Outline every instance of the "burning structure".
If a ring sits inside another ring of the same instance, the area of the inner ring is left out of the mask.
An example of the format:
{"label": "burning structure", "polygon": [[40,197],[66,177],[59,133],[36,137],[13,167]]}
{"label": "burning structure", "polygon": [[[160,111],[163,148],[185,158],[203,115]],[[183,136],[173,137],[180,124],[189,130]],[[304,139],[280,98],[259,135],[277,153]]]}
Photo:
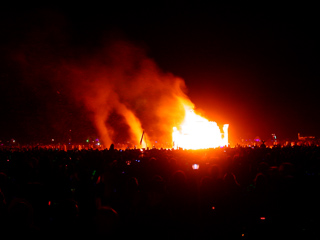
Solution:
{"label": "burning structure", "polygon": [[[118,40],[111,40],[101,49],[86,54],[70,52],[70,58],[63,58],[54,51],[44,53],[30,47],[21,50],[18,59],[26,76],[32,75],[32,82],[27,83],[34,89],[45,82],[49,87],[37,94],[45,95],[48,88],[53,90],[52,96],[59,101],[48,101],[48,113],[53,123],[53,127],[56,132],[62,132],[64,128],[71,129],[70,122],[65,120],[65,116],[70,116],[68,107],[77,106],[81,111],[81,116],[87,119],[95,126],[100,142],[105,146],[109,146],[113,143],[125,142],[130,147],[137,146],[146,147],[146,138],[150,147],[156,143],[156,147],[171,148],[173,143],[175,148],[179,147],[188,149],[211,148],[228,145],[228,125],[224,125],[222,134],[216,122],[211,122],[195,113],[193,104],[186,94],[186,88],[184,80],[170,73],[161,71],[153,60],[147,57],[144,50],[126,41]],[[142,132],[145,137],[140,141]],[[56,115],[54,109],[59,111]]]}
{"label": "burning structure", "polygon": [[[144,148],[158,142],[157,147],[171,148],[174,141],[174,146],[188,149],[211,148],[228,145],[228,125],[223,126],[223,134],[215,122],[211,122],[195,113],[193,104],[186,94],[186,88],[184,80],[169,73],[165,73],[160,70],[152,59],[148,58],[143,50],[127,42],[118,41],[109,46],[103,56],[99,56],[96,61],[87,63],[86,69],[79,70],[77,66],[68,66],[73,79],[77,79],[77,87],[71,87],[74,94],[87,108],[103,142],[107,146],[114,142],[120,135],[133,145]],[[143,131],[144,137],[140,138]],[[116,115],[117,121],[113,120]]]}
{"label": "burning structure", "polygon": [[172,139],[174,148],[194,149],[211,148],[215,148],[221,146],[228,146],[228,129],[229,125],[225,124],[223,127],[223,133],[221,133],[219,128],[216,122],[209,121],[201,116],[196,114],[193,109],[190,109],[186,107],[186,111],[184,120],[179,129],[176,127],[173,128]]}

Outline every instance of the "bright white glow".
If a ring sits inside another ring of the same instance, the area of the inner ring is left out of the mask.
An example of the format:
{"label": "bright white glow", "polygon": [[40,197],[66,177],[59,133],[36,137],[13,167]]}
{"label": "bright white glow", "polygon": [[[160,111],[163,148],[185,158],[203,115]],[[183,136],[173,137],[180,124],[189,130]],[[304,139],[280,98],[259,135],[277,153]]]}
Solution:
{"label": "bright white glow", "polygon": [[193,164],[192,167],[192,169],[196,170],[199,169],[199,165],[197,164]]}
{"label": "bright white glow", "polygon": [[197,149],[214,148],[228,145],[228,129],[229,125],[225,124],[223,127],[223,133],[220,132],[220,128],[218,127],[216,122],[209,121],[206,119],[196,114],[192,108],[185,106],[186,111],[184,120],[179,129],[174,126],[172,135],[173,143],[175,149],[179,148],[188,149]]}

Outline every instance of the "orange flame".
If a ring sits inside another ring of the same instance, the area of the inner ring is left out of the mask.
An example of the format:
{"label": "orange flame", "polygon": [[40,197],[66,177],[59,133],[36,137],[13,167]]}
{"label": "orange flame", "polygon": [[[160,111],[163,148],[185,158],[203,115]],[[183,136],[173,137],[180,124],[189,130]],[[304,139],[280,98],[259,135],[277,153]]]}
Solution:
{"label": "orange flame", "polygon": [[188,149],[196,149],[215,148],[221,146],[228,146],[228,124],[223,125],[223,133],[221,133],[219,128],[216,122],[212,122],[201,116],[196,114],[191,106],[184,105],[185,111],[185,116],[184,120],[179,128],[175,127],[174,126],[172,135],[173,143],[175,149],[179,148]]}
{"label": "orange flame", "polygon": [[[43,76],[56,90],[59,96],[66,104],[61,107],[63,113],[75,106],[77,111],[83,111],[79,120],[91,120],[97,131],[98,136],[104,146],[109,146],[113,143],[130,146],[146,147],[171,148],[173,139],[175,148],[179,147],[191,149],[210,148],[228,144],[227,124],[224,128],[224,134],[220,132],[219,128],[215,122],[211,122],[195,113],[193,104],[186,94],[187,88],[183,79],[170,73],[161,71],[153,60],[149,58],[144,50],[126,41],[116,40],[109,40],[103,48],[88,54],[81,54],[73,56],[73,50],[70,58],[53,60],[55,55],[43,57],[41,52],[35,51],[34,55],[25,54],[28,61],[20,61],[21,67],[29,74],[35,74],[34,81],[42,80]],[[63,124],[54,124],[59,131],[64,132],[66,126],[72,125],[69,117],[59,121]],[[92,132],[90,128],[86,130],[85,125],[81,132]],[[178,127],[172,132],[174,126]],[[50,58],[49,62],[43,61]],[[67,117],[73,115],[69,113]],[[81,121],[77,122],[81,126]]]}

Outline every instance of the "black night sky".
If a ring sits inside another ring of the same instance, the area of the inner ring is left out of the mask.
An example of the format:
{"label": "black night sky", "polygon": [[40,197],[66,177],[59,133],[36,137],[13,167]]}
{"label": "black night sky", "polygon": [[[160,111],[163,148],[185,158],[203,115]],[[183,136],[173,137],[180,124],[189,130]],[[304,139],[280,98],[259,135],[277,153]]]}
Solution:
{"label": "black night sky", "polygon": [[223,6],[186,3],[181,1],[177,3],[117,4],[71,6],[11,7],[0,9],[0,109],[1,113],[0,128],[0,140],[15,139],[22,142],[41,141],[53,138],[68,139],[69,129],[73,131],[73,138],[80,140],[96,133],[82,106],[75,103],[67,97],[67,93],[59,92],[60,86],[46,83],[45,69],[40,70],[40,74],[24,69],[19,62],[23,61],[21,51],[27,56],[40,52],[42,57],[32,63],[43,62],[42,69],[49,65],[54,66],[56,59],[74,59],[98,51],[111,39],[119,38],[124,39],[146,50],[148,56],[154,60],[162,71],[171,73],[184,79],[188,90],[187,94],[200,112],[210,120],[215,121],[220,125],[230,123],[229,134],[235,144],[241,138],[252,138],[259,136],[267,140],[274,132],[279,139],[296,138],[299,132],[304,135],[320,136],[319,91],[319,41],[318,32],[319,16],[315,6],[304,4],[244,6],[238,5]]}

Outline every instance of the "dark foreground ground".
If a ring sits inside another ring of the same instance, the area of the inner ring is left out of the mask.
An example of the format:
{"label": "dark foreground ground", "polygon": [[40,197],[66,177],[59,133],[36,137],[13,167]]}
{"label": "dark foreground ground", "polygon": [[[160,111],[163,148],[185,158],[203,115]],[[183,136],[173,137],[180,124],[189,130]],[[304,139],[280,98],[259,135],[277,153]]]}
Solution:
{"label": "dark foreground ground", "polygon": [[284,148],[229,148],[206,150],[161,150],[153,149],[144,151],[136,150],[119,151],[115,150],[86,150],[60,151],[39,149],[29,150],[0,150],[0,225],[1,233],[10,235],[59,236],[73,235],[79,237],[83,235],[102,236],[109,238],[137,237],[144,238],[251,239],[288,239],[292,237],[303,239],[317,239],[319,235],[319,210],[320,148],[313,146],[297,146]]}

